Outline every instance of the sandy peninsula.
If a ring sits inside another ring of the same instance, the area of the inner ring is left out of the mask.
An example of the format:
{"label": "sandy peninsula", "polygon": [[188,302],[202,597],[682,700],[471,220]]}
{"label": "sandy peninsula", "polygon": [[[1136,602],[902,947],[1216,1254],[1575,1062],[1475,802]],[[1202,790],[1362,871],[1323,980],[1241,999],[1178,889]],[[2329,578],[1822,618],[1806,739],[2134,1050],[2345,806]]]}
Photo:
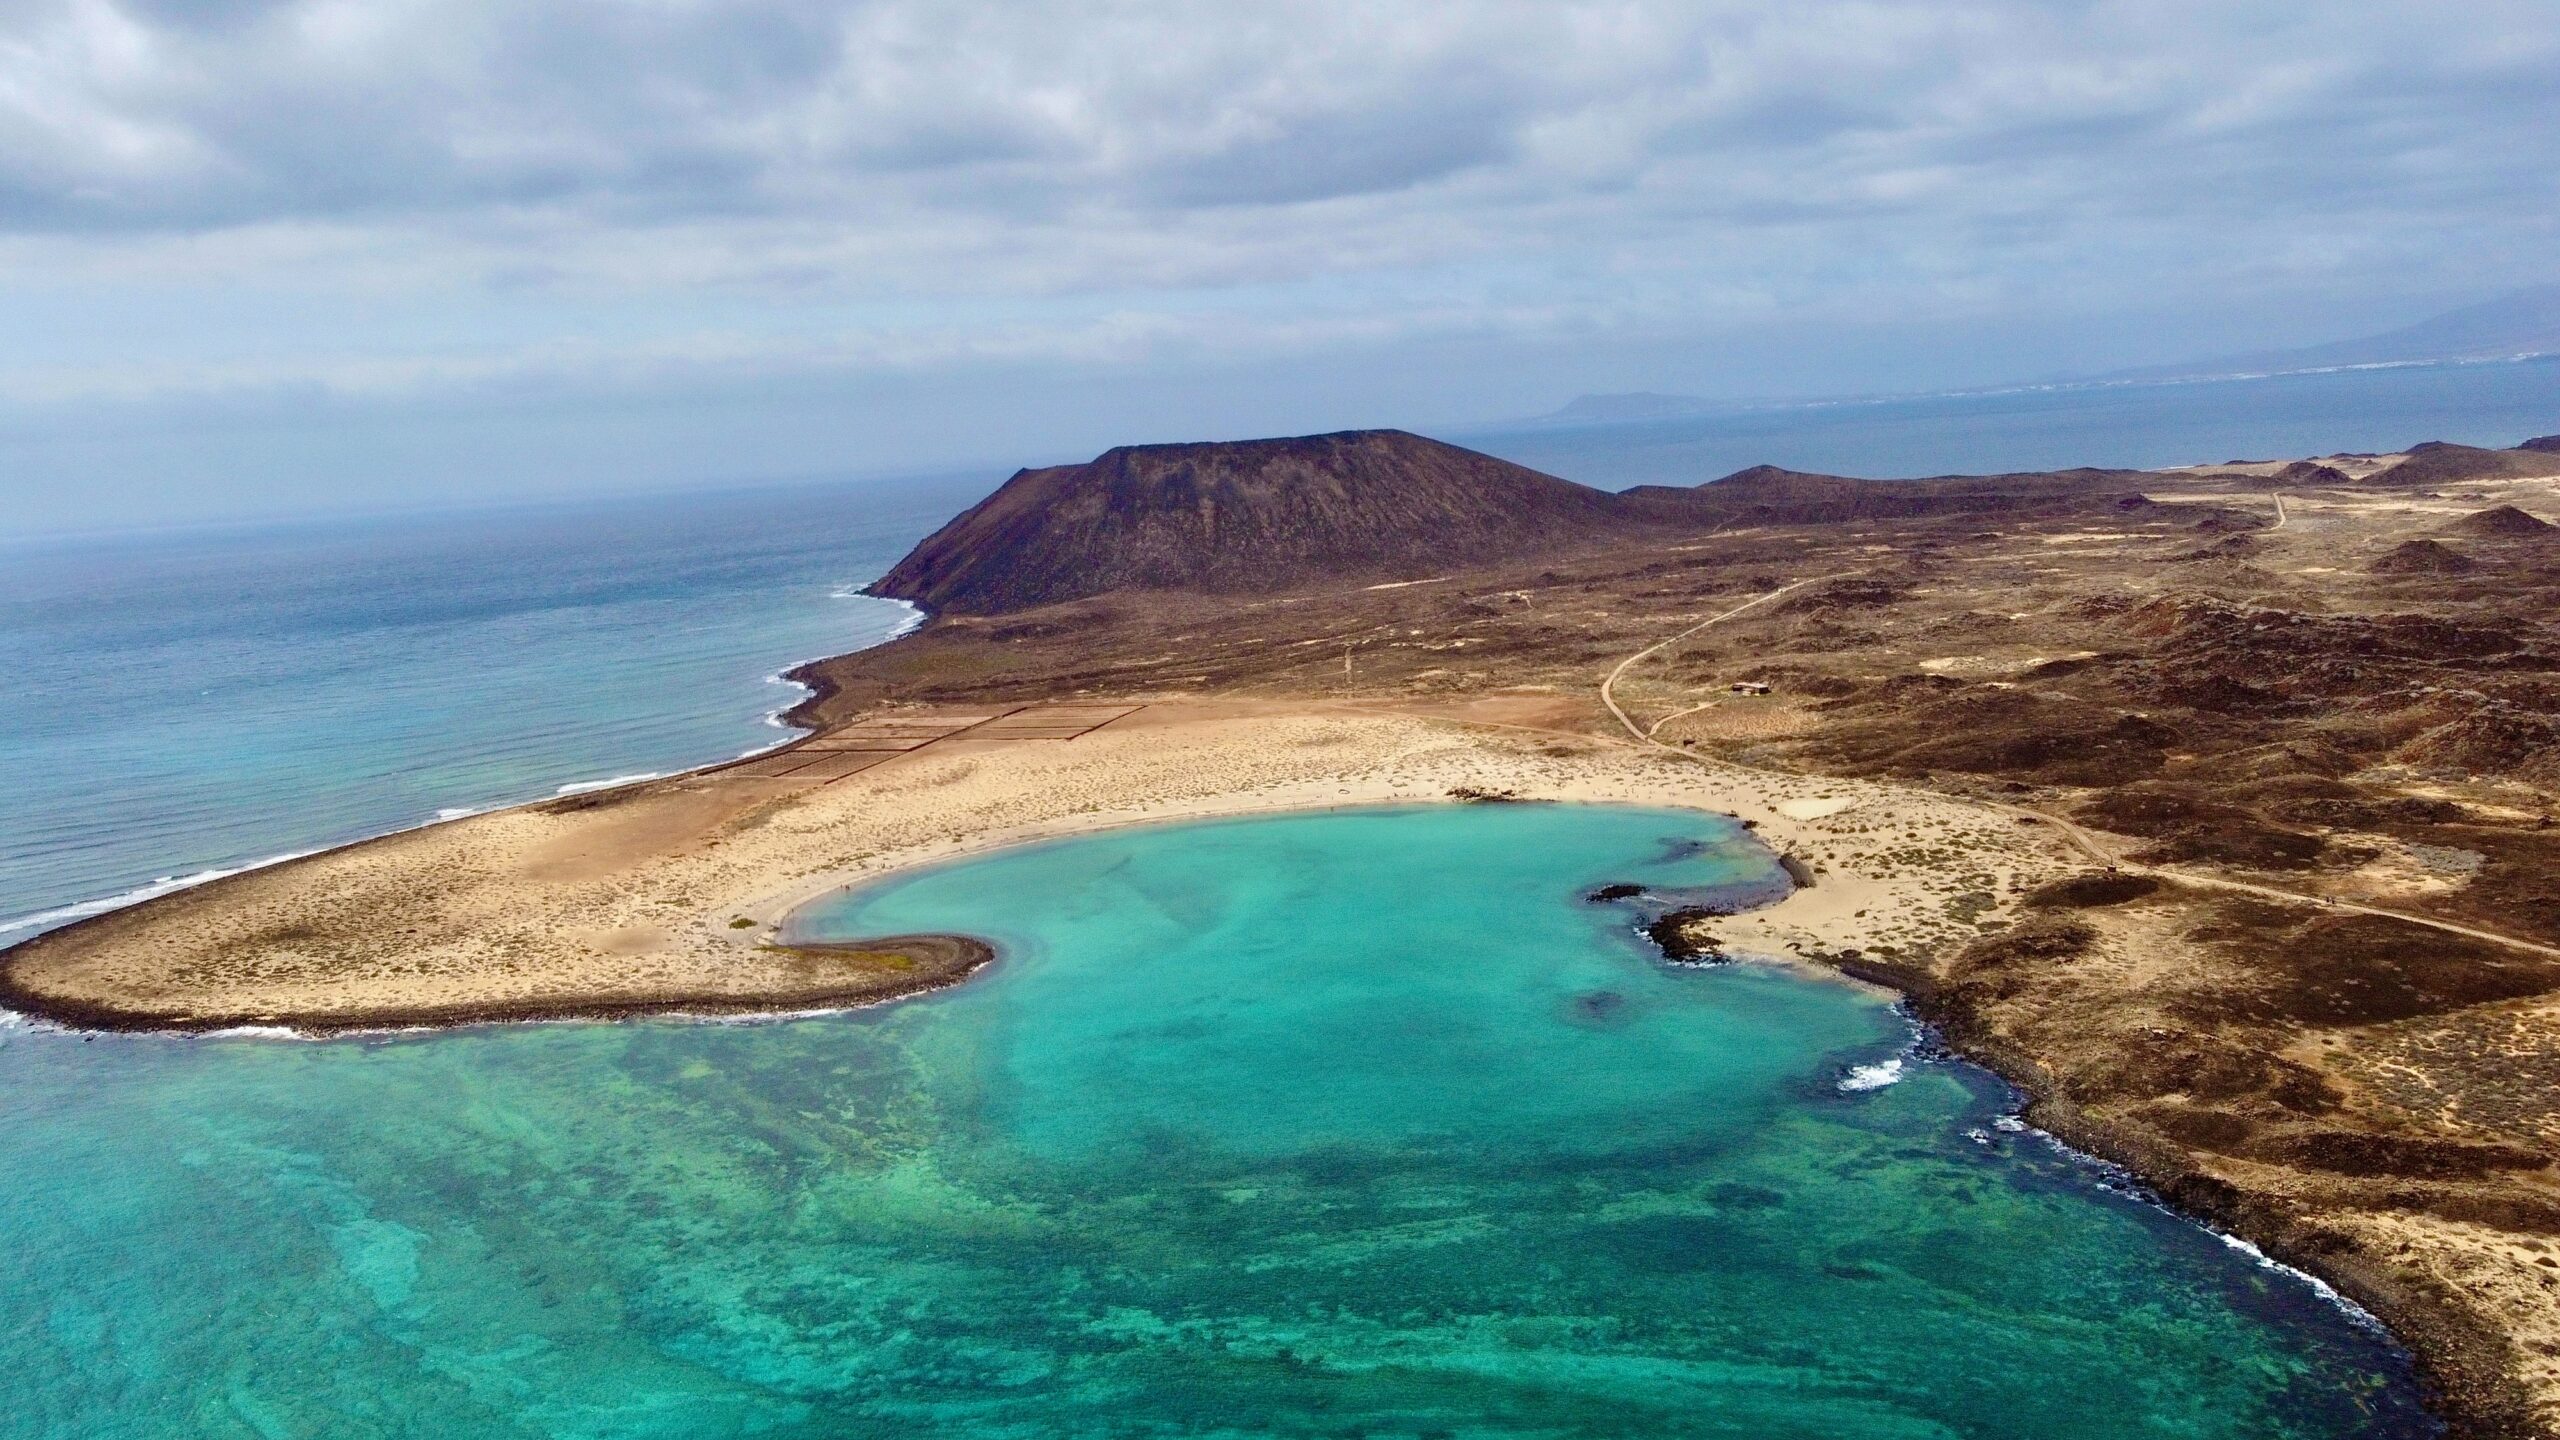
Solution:
{"label": "sandy peninsula", "polygon": [[[1889,949],[1979,933],[2020,890],[2066,866],[2066,854],[1981,811],[1903,788],[1769,775],[1546,728],[1555,702],[1531,697],[1422,714],[1340,702],[1175,700],[1146,703],[1085,734],[970,737],[966,729],[833,780],[795,782],[738,766],[459,820],[244,874],[50,934],[10,952],[4,999],[14,1008],[87,1026],[197,1030],[264,1024],[315,1032],[497,1019],[792,1010],[865,1003],[952,982],[986,957],[955,937],[885,937],[836,951],[784,944],[781,923],[801,903],[891,870],[1014,843],[1118,825],[1269,811],[1501,795],[1526,800],[1644,803],[1741,816],[1780,852],[1810,856],[1817,883],[1769,909],[1721,922],[1717,932],[1733,948],[1781,956]],[[1889,858],[1919,845],[1964,858],[1958,867],[1907,866]],[[929,734],[944,711],[919,710],[898,718]]]}

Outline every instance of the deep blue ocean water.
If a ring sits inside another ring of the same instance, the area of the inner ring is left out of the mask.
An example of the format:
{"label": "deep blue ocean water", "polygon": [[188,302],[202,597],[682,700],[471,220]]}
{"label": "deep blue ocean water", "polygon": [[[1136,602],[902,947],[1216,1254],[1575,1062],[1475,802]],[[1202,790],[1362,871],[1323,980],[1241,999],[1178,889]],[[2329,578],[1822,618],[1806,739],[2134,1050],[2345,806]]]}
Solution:
{"label": "deep blue ocean water", "polygon": [[975,493],[913,483],[632,499],[291,526],[0,544],[0,944],[179,880],[597,781],[711,762],[787,738],[767,718],[806,693],[769,678],[794,662],[873,644],[913,619],[907,607],[852,594]]}

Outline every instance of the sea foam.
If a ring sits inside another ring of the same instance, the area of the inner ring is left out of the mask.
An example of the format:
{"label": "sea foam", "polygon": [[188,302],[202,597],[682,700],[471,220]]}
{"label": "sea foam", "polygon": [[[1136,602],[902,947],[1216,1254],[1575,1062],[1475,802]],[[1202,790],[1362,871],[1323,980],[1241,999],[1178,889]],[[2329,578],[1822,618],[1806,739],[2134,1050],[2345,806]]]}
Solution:
{"label": "sea foam", "polygon": [[597,791],[659,778],[663,772],[652,771],[628,774],[597,780],[572,782],[559,786],[554,793],[558,796],[566,796]]}
{"label": "sea foam", "polygon": [[233,867],[208,869],[184,875],[161,877],[123,892],[0,921],[0,934],[84,919],[223,878],[278,864],[318,852],[311,849],[284,853]]}
{"label": "sea foam", "polygon": [[1906,1058],[1898,1055],[1882,1061],[1851,1068],[1837,1083],[1836,1089],[1845,1094],[1881,1089],[1897,1083],[1903,1078],[1906,1070]]}

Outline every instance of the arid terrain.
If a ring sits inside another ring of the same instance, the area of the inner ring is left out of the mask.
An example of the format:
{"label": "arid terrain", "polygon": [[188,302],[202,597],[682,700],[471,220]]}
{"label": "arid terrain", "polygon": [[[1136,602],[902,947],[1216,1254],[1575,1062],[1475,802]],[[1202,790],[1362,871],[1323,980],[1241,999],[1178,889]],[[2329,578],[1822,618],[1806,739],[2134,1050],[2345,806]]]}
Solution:
{"label": "arid terrain", "polygon": [[[691,776],[459,821],[240,876],[56,932],[6,953],[6,1003],[90,1024],[347,1026],[515,1016],[841,1005],[949,981],[979,959],[949,937],[907,937],[848,952],[797,948],[782,918],[810,896],[891,867],[1101,823],[1403,798],[1631,799],[1740,813],[1813,884],[1771,909],[1713,923],[1724,948],[1823,965],[1904,990],[1956,1047],[2025,1087],[2036,1123],[2131,1166],[2175,1202],[2325,1276],[2387,1318],[2417,1348],[2463,1434],[2560,1435],[2560,827],[2560,530],[2560,445],[1884,484],[1755,469],[1715,485],[1582,500],[1413,438],[1368,435],[1286,452],[1301,479],[1276,483],[1251,446],[1161,447],[1016,479],[1033,486],[956,522],[883,588],[957,601],[909,639],[808,667],[810,738],[790,751]],[[1355,483],[1281,524],[1331,466],[1357,477],[1373,460],[1446,489],[1428,510],[1391,515]],[[1125,565],[1097,592],[1095,567],[1240,534],[1243,548],[1207,570]],[[1524,488],[1540,511],[1516,527],[1465,492],[1477,482]],[[1060,497],[1081,506],[1067,531],[1039,524]]]}

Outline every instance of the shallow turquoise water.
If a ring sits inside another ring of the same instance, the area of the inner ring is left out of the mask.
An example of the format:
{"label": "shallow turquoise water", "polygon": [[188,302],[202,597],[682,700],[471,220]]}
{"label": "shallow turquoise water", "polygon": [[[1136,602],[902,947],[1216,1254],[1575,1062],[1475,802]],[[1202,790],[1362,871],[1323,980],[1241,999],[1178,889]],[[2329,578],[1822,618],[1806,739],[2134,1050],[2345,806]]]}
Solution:
{"label": "shallow turquoise water", "polygon": [[1369,811],[1108,833],[921,872],[830,903],[812,922],[836,933],[958,927],[998,939],[1006,958],[967,987],[869,1012],[764,1025],[546,1026],[331,1044],[11,1035],[0,1046],[0,1408],[12,1434],[55,1436],[1696,1435],[1743,1437],[2386,1436],[2429,1433],[2398,1353],[2289,1278],[2130,1198],[2032,1136],[1993,1131],[1999,1088],[1965,1067],[1915,1063],[1898,1085],[1844,1094],[1837,1081],[1908,1043],[1893,1012],[1850,989],[1757,968],[1672,969],[1582,893],[1606,880],[1748,892],[1768,883],[1770,858],[1737,829],[1694,815],[1562,806]]}

